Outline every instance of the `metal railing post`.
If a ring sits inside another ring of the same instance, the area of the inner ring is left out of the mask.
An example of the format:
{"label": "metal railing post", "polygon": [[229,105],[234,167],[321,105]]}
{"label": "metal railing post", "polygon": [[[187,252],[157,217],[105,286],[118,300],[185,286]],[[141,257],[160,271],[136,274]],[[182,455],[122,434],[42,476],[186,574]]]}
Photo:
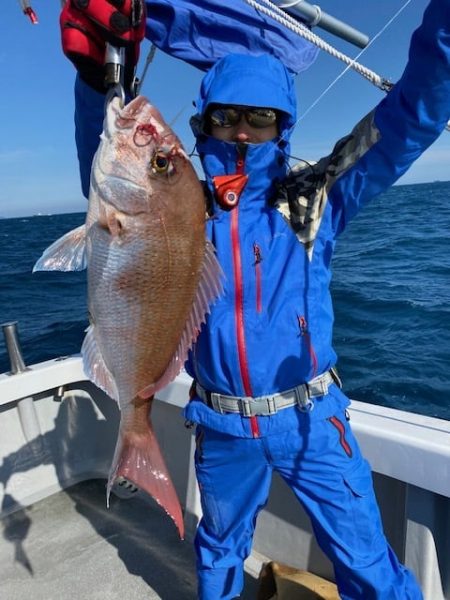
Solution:
{"label": "metal railing post", "polygon": [[[22,355],[18,333],[17,322],[10,322],[2,324],[3,333],[10,362],[10,372],[11,376],[16,376],[28,370],[26,366]],[[17,406],[19,418],[24,436],[27,442],[29,442],[39,436],[41,432],[36,410],[32,397],[27,397],[17,401]]]}

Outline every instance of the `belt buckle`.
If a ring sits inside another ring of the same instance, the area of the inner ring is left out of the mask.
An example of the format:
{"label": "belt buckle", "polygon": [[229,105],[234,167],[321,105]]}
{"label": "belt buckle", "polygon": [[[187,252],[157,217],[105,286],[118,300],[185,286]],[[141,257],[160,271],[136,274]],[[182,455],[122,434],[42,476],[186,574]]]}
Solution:
{"label": "belt buckle", "polygon": [[240,404],[242,413],[244,417],[261,416],[269,416],[277,413],[278,410],[274,396],[266,396],[257,399],[246,397],[240,399]]}
{"label": "belt buckle", "polygon": [[309,393],[308,384],[301,384],[295,388],[295,395],[298,407],[300,411],[305,412],[311,412],[314,408],[314,402],[311,398]]}
{"label": "belt buckle", "polygon": [[252,412],[252,404],[253,402],[251,398],[247,397],[241,397],[239,401],[240,406],[242,413],[243,416],[248,417],[254,416]]}
{"label": "belt buckle", "polygon": [[220,398],[221,394],[211,392],[210,395],[210,399],[213,409],[217,412],[224,415],[224,411],[222,407]]}
{"label": "belt buckle", "polygon": [[265,399],[267,407],[268,413],[266,414],[270,415],[273,415],[277,413],[278,409],[276,403],[275,398],[272,394],[272,396],[267,396]]}

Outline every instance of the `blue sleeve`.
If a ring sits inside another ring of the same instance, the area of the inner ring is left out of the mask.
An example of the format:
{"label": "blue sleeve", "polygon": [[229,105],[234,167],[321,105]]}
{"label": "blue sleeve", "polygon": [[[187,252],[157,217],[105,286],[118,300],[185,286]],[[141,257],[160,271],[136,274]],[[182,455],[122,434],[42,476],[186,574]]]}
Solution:
{"label": "blue sleeve", "polygon": [[280,59],[291,72],[298,73],[308,68],[314,61],[318,53],[318,48],[272,18],[241,0],[164,0],[146,0],[148,20],[147,18],[146,36],[161,50],[202,70],[207,70],[220,58],[231,53],[257,54],[266,53],[271,54]]}
{"label": "blue sleeve", "polygon": [[400,80],[380,103],[373,112],[360,122],[350,136],[340,141],[329,158],[327,172],[333,171],[328,190],[328,198],[332,208],[333,229],[337,236],[366,202],[390,187],[437,138],[442,133],[450,116],[450,0],[432,0],[425,12],[422,24],[412,36],[408,63]]}
{"label": "blue sleeve", "polygon": [[89,86],[77,75],[75,83],[75,135],[79,165],[81,182],[83,195],[88,198],[89,194],[91,165],[92,165],[93,158],[99,144],[99,140],[103,125],[105,96],[97,92]]}

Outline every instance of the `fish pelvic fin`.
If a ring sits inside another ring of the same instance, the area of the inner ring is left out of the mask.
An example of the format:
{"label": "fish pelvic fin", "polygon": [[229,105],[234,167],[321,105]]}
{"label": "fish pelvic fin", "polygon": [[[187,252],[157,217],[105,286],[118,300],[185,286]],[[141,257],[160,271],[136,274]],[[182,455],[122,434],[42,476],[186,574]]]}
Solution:
{"label": "fish pelvic fin", "polygon": [[82,345],[81,352],[83,359],[83,366],[86,376],[98,387],[118,402],[119,399],[119,392],[113,376],[106,365],[96,342],[94,325],[89,325]]}
{"label": "fish pelvic fin", "polygon": [[171,478],[169,474],[150,420],[149,415],[145,420],[144,426],[140,426],[138,432],[126,426],[127,417],[122,414],[121,424],[113,460],[110,471],[107,487],[107,503],[109,507],[109,498],[112,487],[117,478],[123,478],[132,483],[147,493],[161,506],[174,522],[178,530],[181,539],[184,539],[184,524],[181,506]]}
{"label": "fish pelvic fin", "polygon": [[163,375],[154,383],[140,391],[138,395],[142,398],[147,398],[166,386],[179,374],[187,358],[188,352],[198,336],[202,323],[206,321],[206,316],[210,311],[211,306],[223,292],[223,272],[215,254],[215,248],[207,238],[204,257],[198,288],[178,346]]}
{"label": "fish pelvic fin", "polygon": [[86,254],[86,228],[84,224],[70,231],[50,245],[43,253],[36,263],[33,268],[33,272],[40,271],[80,271],[85,269],[87,265]]}

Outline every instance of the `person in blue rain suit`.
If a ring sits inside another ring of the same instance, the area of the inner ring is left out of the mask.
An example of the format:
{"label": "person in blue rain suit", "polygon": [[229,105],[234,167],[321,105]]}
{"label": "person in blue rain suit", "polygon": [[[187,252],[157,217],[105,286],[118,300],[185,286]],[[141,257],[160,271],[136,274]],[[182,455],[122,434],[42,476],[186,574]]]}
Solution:
{"label": "person in blue rain suit", "polygon": [[[352,434],[346,410],[349,404],[334,368],[337,358],[332,346],[333,309],[329,290],[331,256],[338,236],[366,202],[391,186],[442,132],[450,115],[450,0],[431,0],[422,24],[412,37],[410,57],[402,78],[371,113],[334,147],[330,155],[311,165],[288,168],[289,134],[297,119],[293,79],[286,67],[270,54],[230,54],[217,61],[204,77],[192,122],[205,175],[210,218],[206,226],[225,274],[225,292],[215,305],[192,350],[186,366],[195,383],[184,414],[197,428],[196,466],[203,511],[195,540],[200,600],[216,600],[237,598],[243,589],[243,562],[250,552],[257,515],[266,503],[273,470],[288,483],[310,518],[318,542],[334,566],[339,593],[344,600],[417,600],[423,597],[413,575],[398,560],[384,536],[372,484],[371,471]],[[81,64],[74,60],[79,72],[76,87],[77,141],[85,193],[92,154],[98,144],[104,97],[92,88],[92,70],[86,75]]]}

